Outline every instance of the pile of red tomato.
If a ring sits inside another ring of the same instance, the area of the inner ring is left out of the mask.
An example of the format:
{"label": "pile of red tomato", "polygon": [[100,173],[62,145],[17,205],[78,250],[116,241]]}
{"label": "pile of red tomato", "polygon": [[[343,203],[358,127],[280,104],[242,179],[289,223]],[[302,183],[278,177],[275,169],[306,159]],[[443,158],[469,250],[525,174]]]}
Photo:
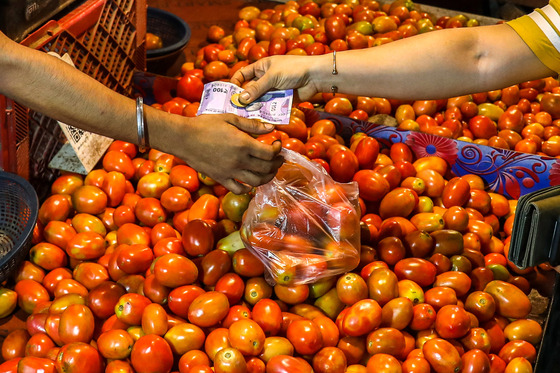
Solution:
{"label": "pile of red tomato", "polygon": [[333,130],[335,125],[326,119],[307,125],[303,111],[293,107],[292,114],[306,126],[307,139],[299,139],[279,129],[258,138],[262,141],[300,142],[318,155],[312,159],[324,167],[337,182],[356,181],[359,191],[361,252],[354,271],[301,285],[266,283],[265,267],[241,241],[239,227],[253,194],[235,195],[175,157],[153,149],[140,155],[135,145],[115,140],[104,156],[102,166],[86,175],[62,174],[52,185],[52,194],[42,203],[30,255],[14,276],[14,282],[0,291],[0,310],[4,318],[17,312],[26,316],[26,328],[12,331],[2,343],[0,372],[246,372],[441,372],[531,372],[543,331],[540,323],[528,318],[532,307],[528,294],[551,270],[546,266],[519,270],[506,259],[516,202],[488,191],[478,175],[453,176],[444,160],[434,157],[415,159],[407,145],[399,143],[382,150],[376,140],[364,134],[355,134],[347,145]]}
{"label": "pile of red tomato", "polygon": [[[319,372],[456,373],[461,372],[520,373],[531,372],[543,331],[540,323],[532,319],[529,294],[548,281],[552,272],[547,265],[520,270],[507,259],[516,202],[486,190],[483,180],[475,175],[454,176],[444,160],[434,157],[415,159],[410,148],[401,142],[384,149],[374,138],[358,133],[345,143],[330,120],[310,122],[303,111],[293,107],[290,123],[258,138],[267,143],[280,139],[284,147],[301,153],[321,165],[337,182],[357,182],[359,193],[361,249],[357,267],[351,272],[302,285],[266,283],[264,265],[242,242],[239,228],[253,194],[235,195],[175,157],[155,150],[139,155],[135,145],[115,140],[104,156],[102,166],[86,175],[64,174],[51,187],[52,194],[42,203],[29,257],[0,292],[0,317],[23,316],[27,327],[10,332],[2,344],[0,372],[193,372]],[[473,26],[476,22],[460,16],[435,20],[401,0],[385,6],[372,0],[339,3],[288,2],[271,9],[243,8],[232,35],[217,26],[209,27],[209,45],[202,48],[195,63],[184,65],[184,74],[178,81],[176,98],[160,86],[158,107],[172,113],[194,117],[205,81],[228,79],[237,68],[271,53],[311,54],[376,45],[442,27]],[[499,90],[440,101],[395,102],[380,98],[322,95],[302,106],[322,103],[327,111],[364,120],[377,113],[393,115],[400,129],[418,129],[440,135],[518,150],[557,155],[557,80],[545,79]]]}

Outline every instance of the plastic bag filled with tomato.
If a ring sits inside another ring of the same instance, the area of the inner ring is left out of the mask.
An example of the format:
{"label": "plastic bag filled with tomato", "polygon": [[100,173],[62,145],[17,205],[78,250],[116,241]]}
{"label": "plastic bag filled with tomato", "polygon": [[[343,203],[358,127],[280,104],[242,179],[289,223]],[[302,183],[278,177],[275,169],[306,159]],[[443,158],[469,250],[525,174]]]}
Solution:
{"label": "plastic bag filled with tomato", "polygon": [[259,186],[247,210],[241,229],[241,235],[245,244],[263,263],[266,269],[266,279],[272,284],[294,285],[314,282],[320,279],[349,271],[355,268],[359,262],[360,250],[358,186],[355,182],[344,184],[335,182],[321,166],[291,150],[283,149],[284,163],[273,180],[265,185]]}

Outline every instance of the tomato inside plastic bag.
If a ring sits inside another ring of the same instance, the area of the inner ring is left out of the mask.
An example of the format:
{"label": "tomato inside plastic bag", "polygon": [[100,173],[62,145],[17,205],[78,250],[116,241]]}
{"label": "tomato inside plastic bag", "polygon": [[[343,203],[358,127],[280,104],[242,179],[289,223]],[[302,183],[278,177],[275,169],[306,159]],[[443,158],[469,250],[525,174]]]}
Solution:
{"label": "tomato inside plastic bag", "polygon": [[360,255],[360,214],[358,198],[358,187],[355,182],[343,184],[334,181],[322,166],[293,151],[283,149],[284,163],[273,180],[267,184],[257,187],[255,195],[250,203],[241,227],[241,236],[245,246],[255,254],[263,263],[266,269],[265,278],[272,284],[294,285],[314,282],[322,278],[344,273],[358,266]]}

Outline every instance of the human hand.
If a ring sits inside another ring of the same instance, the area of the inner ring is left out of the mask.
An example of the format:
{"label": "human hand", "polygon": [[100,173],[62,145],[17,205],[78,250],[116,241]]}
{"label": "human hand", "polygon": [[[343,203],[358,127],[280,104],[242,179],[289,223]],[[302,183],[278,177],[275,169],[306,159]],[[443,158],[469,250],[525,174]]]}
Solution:
{"label": "human hand", "polygon": [[[244,118],[231,114],[212,114],[189,118],[191,122],[186,126],[182,125],[174,127],[178,132],[168,136],[169,143],[165,145],[171,149],[175,149],[174,153],[183,159],[192,167],[198,171],[210,177],[234,193],[239,194],[249,192],[251,188],[268,182],[275,176],[284,159],[279,155],[282,146],[279,141],[271,145],[262,143],[254,138],[252,134],[258,135],[270,132],[275,126],[255,120]],[[182,143],[182,139],[188,139],[188,144]]]}
{"label": "human hand", "polygon": [[261,59],[236,71],[232,77],[231,82],[240,86],[245,82],[250,82],[245,86],[245,90],[240,94],[240,103],[247,104],[263,95],[268,91],[274,89],[296,89],[300,99],[306,100],[313,96],[315,93],[319,92],[315,83],[310,78],[311,67],[317,64],[315,59],[308,56],[273,56]]}

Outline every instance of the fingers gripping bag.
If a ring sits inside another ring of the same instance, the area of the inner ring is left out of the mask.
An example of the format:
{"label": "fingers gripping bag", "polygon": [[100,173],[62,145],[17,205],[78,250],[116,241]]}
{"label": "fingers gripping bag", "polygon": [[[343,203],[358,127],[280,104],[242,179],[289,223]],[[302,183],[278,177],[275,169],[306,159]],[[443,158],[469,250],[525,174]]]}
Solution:
{"label": "fingers gripping bag", "polygon": [[291,150],[283,149],[282,154],[285,160],[274,179],[268,183],[257,187],[255,194],[248,207],[241,228],[241,236],[245,246],[255,254],[265,266],[265,279],[272,284],[295,285],[311,283],[323,278],[347,272],[358,266],[360,255],[360,211],[358,199],[358,187],[355,182],[343,184],[334,181],[322,166]]}

